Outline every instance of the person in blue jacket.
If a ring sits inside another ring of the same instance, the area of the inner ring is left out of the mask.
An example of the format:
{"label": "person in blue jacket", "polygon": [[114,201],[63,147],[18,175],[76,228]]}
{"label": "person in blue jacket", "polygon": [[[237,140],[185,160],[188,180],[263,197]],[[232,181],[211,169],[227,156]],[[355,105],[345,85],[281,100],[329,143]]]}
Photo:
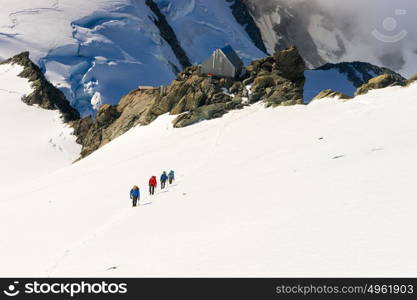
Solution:
{"label": "person in blue jacket", "polygon": [[169,184],[172,184],[175,179],[174,171],[173,170],[170,170],[169,174],[168,172],[168,176]]}
{"label": "person in blue jacket", "polygon": [[160,179],[161,185],[161,189],[164,189],[165,187],[166,182],[168,179],[168,175],[167,177],[166,171],[164,171],[161,176]]}
{"label": "person in blue jacket", "polygon": [[139,188],[135,185],[131,190],[130,193],[130,197],[132,200],[132,206],[135,207],[137,206],[138,202],[140,199],[140,192]]}

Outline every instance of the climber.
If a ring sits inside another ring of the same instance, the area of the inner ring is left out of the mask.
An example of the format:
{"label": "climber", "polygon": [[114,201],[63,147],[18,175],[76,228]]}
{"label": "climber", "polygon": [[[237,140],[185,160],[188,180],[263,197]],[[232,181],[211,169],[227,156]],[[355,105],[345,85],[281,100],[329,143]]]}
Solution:
{"label": "climber", "polygon": [[139,188],[135,185],[131,190],[130,193],[130,197],[132,200],[132,206],[135,207],[137,206],[138,202],[140,199],[140,192]]}
{"label": "climber", "polygon": [[172,184],[175,179],[174,171],[173,170],[169,170],[171,171],[168,173],[169,184]]}
{"label": "climber", "polygon": [[161,184],[161,189],[164,189],[165,187],[166,182],[168,179],[168,175],[167,177],[166,171],[163,171],[163,172],[160,178]]}
{"label": "climber", "polygon": [[157,181],[156,176],[152,176],[149,181],[149,191],[150,195],[154,195],[155,189],[155,188],[157,185]]}

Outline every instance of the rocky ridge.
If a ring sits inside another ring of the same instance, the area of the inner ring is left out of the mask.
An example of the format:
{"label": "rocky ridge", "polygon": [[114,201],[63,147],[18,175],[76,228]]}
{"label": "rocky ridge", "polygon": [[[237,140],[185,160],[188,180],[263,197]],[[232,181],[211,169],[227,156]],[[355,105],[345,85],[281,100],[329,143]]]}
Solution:
{"label": "rocky ridge", "polygon": [[20,77],[28,79],[33,89],[32,93],[22,98],[23,101],[29,105],[38,105],[45,109],[53,110],[57,109],[60,111],[65,122],[77,120],[80,118],[79,112],[71,106],[69,102],[61,91],[53,86],[45,77],[39,67],[32,62],[29,57],[29,52],[23,52],[7,60],[0,63],[1,64],[16,64],[21,65],[24,69],[19,75]]}
{"label": "rocky ridge", "polygon": [[79,143],[83,145],[82,156],[86,156],[136,125],[147,125],[161,115],[167,113],[178,116],[173,122],[175,127],[184,127],[201,121],[220,117],[232,109],[237,109],[262,100],[269,106],[303,104],[303,92],[305,63],[295,47],[292,47],[265,58],[254,61],[247,68],[243,76],[237,79],[221,78],[211,78],[199,75],[197,66],[188,67],[168,86],[134,90],[122,98],[119,104],[115,106],[105,105],[101,107],[95,120],[90,117],[72,123]]}
{"label": "rocky ridge", "polygon": [[412,84],[417,81],[417,74],[415,75],[409,79],[407,81],[407,86]]}
{"label": "rocky ridge", "polygon": [[[174,127],[185,127],[201,121],[220,117],[232,109],[239,109],[254,102],[263,101],[268,106],[272,106],[304,104],[303,99],[304,76],[305,64],[296,47],[292,47],[275,53],[275,54],[252,62],[245,70],[240,78],[214,78],[200,75],[198,66],[187,67],[170,85],[158,87],[139,88],[124,96],[116,106],[106,104],[101,106],[94,120],[91,116],[81,119],[78,113],[65,98],[64,94],[48,82],[40,70],[29,58],[29,52],[24,52],[2,63],[16,63],[22,65],[24,69],[20,76],[29,79],[35,91],[21,100],[30,105],[36,104],[45,109],[58,109],[62,113],[63,119],[73,127],[78,143],[82,145],[81,159],[136,126],[149,124],[162,114],[169,113],[177,116],[173,122]],[[372,89],[376,89],[396,85],[404,86],[417,80],[417,75],[407,81],[389,73],[371,79],[365,84],[358,88],[356,95],[365,93]],[[324,90],[315,97],[316,100],[331,97],[348,100],[352,97],[330,90]]]}

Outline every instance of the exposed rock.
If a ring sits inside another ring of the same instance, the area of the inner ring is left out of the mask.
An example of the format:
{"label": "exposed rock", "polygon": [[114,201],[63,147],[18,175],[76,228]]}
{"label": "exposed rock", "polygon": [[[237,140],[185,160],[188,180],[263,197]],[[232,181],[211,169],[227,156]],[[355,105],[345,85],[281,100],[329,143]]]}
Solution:
{"label": "exposed rock", "polygon": [[303,88],[305,79],[304,75],[305,63],[295,47],[290,48],[276,53],[272,56],[257,60],[253,62],[246,68],[248,77],[243,82],[244,85],[252,84],[252,93],[249,98],[249,102],[253,103],[263,99],[268,106],[303,104]]}
{"label": "exposed rock", "polygon": [[[167,86],[159,88],[142,90],[138,89],[131,92],[123,98],[117,106],[104,106],[100,108],[95,121],[88,118],[75,122],[74,127],[80,143],[83,145],[82,156],[86,156],[136,125],[146,125],[152,122],[160,115],[167,113],[179,116],[173,121],[174,127],[184,127],[201,121],[220,117],[230,110],[244,108],[243,100],[246,96],[251,104],[264,99],[267,106],[302,104],[305,65],[296,48],[290,48],[274,55],[253,62],[247,69],[244,77],[236,80],[225,78],[211,78],[199,75],[198,66],[190,66],[177,75],[177,79]],[[249,84],[253,84],[250,95],[245,87]]]}
{"label": "exposed rock", "polygon": [[417,74],[415,75],[408,80],[407,81],[407,85],[411,85],[413,83],[417,81]]}
{"label": "exposed rock", "polygon": [[261,91],[261,90],[266,88],[275,86],[276,84],[277,76],[267,75],[262,75],[264,76],[260,76],[255,79],[252,86],[252,91],[255,92]]}
{"label": "exposed rock", "polygon": [[347,100],[353,98],[349,96],[342,93],[327,89],[328,90],[324,90],[312,99],[312,101],[319,100],[325,98],[335,98]]}
{"label": "exposed rock", "polygon": [[79,120],[75,121],[70,124],[74,129],[74,133],[77,137],[76,142],[82,145],[81,157],[84,157],[90,154],[94,151],[100,147],[101,143],[102,128],[100,128],[98,124],[90,116]]}
{"label": "exposed rock", "polygon": [[250,77],[245,79],[242,81],[242,83],[244,86],[251,85],[255,79],[254,77]]}
{"label": "exposed rock", "polygon": [[184,127],[204,120],[221,117],[227,112],[225,103],[218,103],[216,104],[212,104],[197,108],[194,110],[183,114],[177,117],[174,121],[174,127],[178,128],[179,127]]}
{"label": "exposed rock", "polygon": [[229,90],[231,94],[232,93],[237,93],[242,92],[243,88],[243,86],[242,82],[234,82],[232,86],[231,86]]}
{"label": "exposed rock", "polygon": [[[100,107],[95,119],[88,117],[80,119],[77,111],[71,107],[62,92],[53,87],[45,78],[39,68],[30,61],[27,53],[23,53],[13,58],[9,62],[22,64],[25,68],[21,76],[29,79],[36,90],[24,100],[30,104],[38,104],[42,107],[50,109],[59,108],[66,119],[74,129],[74,133],[77,137],[77,142],[82,145],[81,157],[84,157],[121,135],[136,125],[147,125],[163,114],[168,113],[179,116],[173,121],[174,127],[184,127],[201,121],[220,117],[231,110],[243,108],[248,102],[252,103],[263,100],[268,106],[302,104],[305,65],[296,48],[292,47],[268,57],[255,61],[247,67],[245,75],[241,78],[236,79],[224,78],[212,78],[199,75],[199,68],[195,66],[186,67],[169,86],[151,88],[137,89],[122,98],[118,105],[112,106],[106,104]],[[248,86],[252,85],[250,93]]]}
{"label": "exposed rock", "polygon": [[361,95],[365,94],[371,90],[384,88],[392,86],[405,86],[406,82],[404,80],[400,80],[395,76],[391,74],[383,74],[368,81],[368,82],[357,89],[355,95]]}
{"label": "exposed rock", "polygon": [[221,117],[229,111],[233,109],[239,109],[245,106],[239,101],[231,101],[226,103],[217,103],[199,107],[194,110],[188,112],[180,115],[173,121],[174,127],[178,128],[181,127],[185,127],[196,123],[202,121]]}
{"label": "exposed rock", "polygon": [[24,70],[19,75],[20,77],[28,79],[33,89],[33,92],[22,99],[25,103],[32,105],[38,105],[45,109],[53,110],[57,109],[60,111],[65,122],[76,120],[80,118],[78,111],[72,107],[65,97],[63,93],[52,85],[45,77],[41,70],[29,59],[29,52],[23,52],[1,63],[2,64],[17,64],[23,66]]}
{"label": "exposed rock", "polygon": [[140,90],[138,89],[123,97],[117,106],[103,105],[98,112],[96,120],[89,117],[73,122],[71,127],[74,127],[74,133],[77,137],[77,142],[83,146],[81,156],[85,157],[135,126],[141,124],[148,124],[160,114],[153,115],[152,110],[152,106],[154,99],[159,95],[160,89],[150,90]]}
{"label": "exposed rock", "polygon": [[100,107],[96,117],[96,121],[101,125],[106,127],[115,121],[120,115],[120,113],[115,106],[112,106],[108,104],[105,104]]}
{"label": "exposed rock", "polygon": [[296,47],[291,47],[291,48],[278,52],[274,53],[275,64],[275,68],[278,72],[278,74],[292,81],[303,80],[304,78],[305,63],[303,59],[300,55]]}

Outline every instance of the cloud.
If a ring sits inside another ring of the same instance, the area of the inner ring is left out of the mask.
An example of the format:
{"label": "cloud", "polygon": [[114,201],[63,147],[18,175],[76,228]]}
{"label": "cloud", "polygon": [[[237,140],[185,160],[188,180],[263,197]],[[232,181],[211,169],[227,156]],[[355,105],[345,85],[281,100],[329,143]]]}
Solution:
{"label": "cloud", "polygon": [[415,20],[417,16],[417,1],[403,0],[352,0],[346,1],[324,0],[249,0],[261,10],[266,7],[281,5],[295,9],[305,20],[309,20],[313,14],[318,13],[325,15],[328,22],[327,26],[332,26],[341,31],[352,45],[360,45],[360,47],[351,47],[351,54],[349,58],[353,60],[368,60],[374,63],[378,63],[403,72],[407,76],[417,72],[417,28]]}

